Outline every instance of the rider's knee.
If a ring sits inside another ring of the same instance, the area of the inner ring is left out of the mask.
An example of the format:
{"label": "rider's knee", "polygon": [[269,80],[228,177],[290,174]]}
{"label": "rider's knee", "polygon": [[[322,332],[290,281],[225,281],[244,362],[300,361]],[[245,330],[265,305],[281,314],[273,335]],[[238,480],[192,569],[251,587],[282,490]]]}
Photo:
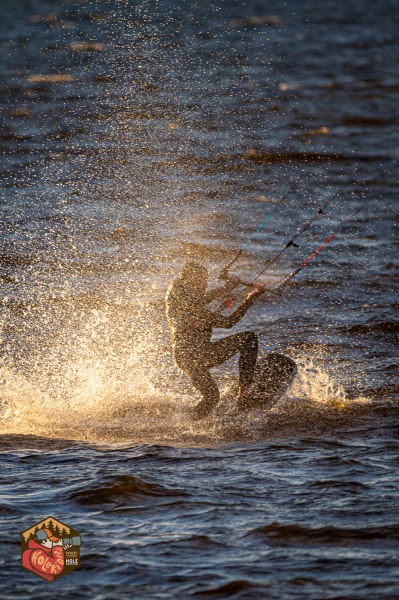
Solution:
{"label": "rider's knee", "polygon": [[256,334],[255,333],[250,331],[251,332],[246,332],[246,343],[250,346],[257,346],[258,342],[258,338]]}

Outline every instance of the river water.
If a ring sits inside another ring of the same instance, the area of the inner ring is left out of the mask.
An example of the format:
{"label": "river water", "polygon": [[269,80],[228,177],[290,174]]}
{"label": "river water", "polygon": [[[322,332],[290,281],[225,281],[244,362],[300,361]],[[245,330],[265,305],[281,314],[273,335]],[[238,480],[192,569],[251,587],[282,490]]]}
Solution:
{"label": "river water", "polygon": [[[0,11],[1,194],[0,317],[1,326],[0,511],[1,520],[0,585],[2,598],[71,597],[94,599],[218,597],[296,599],[399,598],[398,437],[399,428],[397,362],[398,318],[397,209],[399,6],[395,0],[250,2],[226,1],[115,1],[3,0]],[[364,203],[368,203],[279,295],[265,293],[234,331],[253,330],[260,336],[262,352],[282,351],[296,359],[300,370],[291,390],[271,410],[237,413],[228,388],[238,369],[234,360],[215,370],[223,400],[209,419],[193,423],[187,410],[200,399],[173,363],[163,304],[166,289],[187,258],[205,262],[216,286],[218,273],[285,195],[284,200],[231,270],[246,279],[253,277],[319,209],[327,205],[323,214],[261,278],[272,289]],[[51,585],[20,568],[20,532],[50,515],[75,527],[83,538],[81,567]]]}

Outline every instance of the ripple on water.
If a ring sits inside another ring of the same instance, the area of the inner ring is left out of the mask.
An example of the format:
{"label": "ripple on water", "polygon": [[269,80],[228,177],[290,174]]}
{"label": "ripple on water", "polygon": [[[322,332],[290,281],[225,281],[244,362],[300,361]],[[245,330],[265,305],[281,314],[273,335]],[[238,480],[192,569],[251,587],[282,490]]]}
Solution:
{"label": "ripple on water", "polygon": [[278,522],[274,522],[269,525],[256,528],[248,532],[247,535],[255,535],[264,536],[270,544],[335,544],[337,545],[358,544],[362,545],[363,542],[372,541],[388,542],[394,540],[399,540],[399,524],[395,524],[379,527],[372,526],[365,528],[342,528],[333,526],[321,527],[307,527],[296,524],[289,524],[285,525]]}
{"label": "ripple on water", "polygon": [[119,476],[93,482],[83,490],[73,492],[68,496],[79,504],[93,506],[116,503],[119,504],[125,504],[137,500],[143,500],[144,498],[169,497],[184,496],[188,494],[181,490],[171,489],[155,483],[151,483],[130,475],[121,475]]}

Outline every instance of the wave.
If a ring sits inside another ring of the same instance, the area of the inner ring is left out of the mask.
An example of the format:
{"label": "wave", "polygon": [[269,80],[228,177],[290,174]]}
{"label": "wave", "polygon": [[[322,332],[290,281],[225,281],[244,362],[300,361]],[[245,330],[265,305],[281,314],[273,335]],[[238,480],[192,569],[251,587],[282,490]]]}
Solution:
{"label": "wave", "polygon": [[[376,398],[384,396],[393,396],[399,394],[399,384],[392,383],[379,386],[372,387],[367,389],[367,394],[371,397]],[[398,407],[387,404],[375,404],[373,410],[374,412],[381,411],[388,411],[392,414],[393,412],[398,410]]]}
{"label": "wave", "polygon": [[14,506],[8,503],[4,502],[0,504],[0,515],[13,515],[20,514],[22,511]]}
{"label": "wave", "polygon": [[188,495],[184,491],[167,488],[155,483],[146,482],[136,477],[129,475],[122,475],[110,478],[96,484],[92,484],[83,490],[71,493],[69,497],[80,505],[96,505],[116,502],[120,503],[133,501],[138,498],[153,497],[158,497],[183,496]]}
{"label": "wave", "polygon": [[[72,439],[67,439],[61,436],[56,438],[46,437],[42,437],[37,435],[27,434],[16,433],[12,434],[0,434],[0,451],[7,451],[24,448],[25,449],[31,449],[43,451],[70,449],[78,444],[80,448],[83,443]],[[1,401],[0,403],[0,412],[1,410]],[[3,405],[3,414],[5,409]],[[3,424],[4,422],[4,413],[3,416]],[[0,417],[0,424],[1,422],[1,415]]]}
{"label": "wave", "polygon": [[[223,173],[240,171],[246,163],[269,164],[311,163],[312,164],[341,162],[346,164],[355,160],[352,155],[341,153],[319,152],[313,152],[309,151],[303,152],[289,151],[273,152],[260,148],[250,148],[243,152],[227,154],[220,154],[210,157],[204,157],[197,155],[189,155],[171,159],[164,160],[159,166],[160,171],[165,171],[171,168],[180,168],[197,167],[201,173],[209,175]],[[356,157],[356,163],[369,162],[375,160],[373,156],[363,154]]]}
{"label": "wave", "polygon": [[[151,547],[158,546],[167,546],[169,549],[173,547],[184,547],[192,551],[213,548],[217,550],[228,547],[228,545],[222,541],[218,541],[206,535],[200,535],[195,534],[191,535],[178,537],[172,540],[170,539],[151,542]],[[172,506],[177,509],[176,503],[173,503]],[[171,508],[171,504],[168,503],[168,508]]]}
{"label": "wave", "polygon": [[[309,358],[294,356],[298,366],[298,373],[290,390],[276,403],[254,411],[242,412],[237,410],[234,379],[226,373],[220,376],[221,401],[207,418],[193,423],[189,411],[199,398],[187,380],[170,364],[165,364],[165,355],[160,362],[159,343],[151,356],[151,341],[143,338],[130,355],[112,354],[109,347],[107,357],[98,351],[98,342],[88,354],[88,347],[65,363],[54,353],[54,360],[48,358],[45,371],[42,363],[24,374],[13,367],[0,366],[0,378],[2,390],[0,429],[4,443],[13,443],[13,436],[18,436],[20,445],[40,444],[37,437],[66,440],[79,440],[98,443],[148,443],[205,446],[241,440],[290,437],[344,427],[372,411],[371,401],[355,393],[349,398],[341,385],[333,380],[323,366]],[[93,324],[103,325],[99,311],[90,313]]]}
{"label": "wave", "polygon": [[260,590],[260,587],[265,588],[265,585],[260,586],[252,583],[246,580],[234,580],[218,587],[209,588],[205,590],[195,592],[193,595],[196,596],[205,596],[209,595],[216,596],[214,595],[227,597],[247,592],[250,593],[252,589],[253,591]]}
{"label": "wave", "polygon": [[[259,163],[275,163],[310,162],[314,163],[335,162],[345,162],[354,161],[353,156],[342,154],[337,154],[325,152],[292,152],[285,151],[279,153],[275,153],[260,149],[250,149],[244,154],[237,157]],[[374,158],[365,155],[355,157],[357,162],[371,161]]]}
{"label": "wave", "polygon": [[399,333],[399,321],[383,321],[375,323],[363,323],[357,324],[342,328],[340,328],[351,334],[361,335],[365,333],[384,333],[395,334]]}
{"label": "wave", "polygon": [[387,126],[391,124],[390,120],[381,117],[377,117],[370,115],[349,115],[341,118],[341,123],[346,126],[350,125],[359,126],[374,126],[376,127]]}
{"label": "wave", "polygon": [[334,544],[339,545],[356,542],[380,540],[399,540],[399,524],[394,524],[387,526],[378,526],[358,528],[341,528],[333,526],[328,526],[312,528],[295,524],[285,525],[278,522],[274,522],[269,525],[250,530],[246,535],[261,535],[267,538],[270,543],[283,544],[287,543],[314,544]]}

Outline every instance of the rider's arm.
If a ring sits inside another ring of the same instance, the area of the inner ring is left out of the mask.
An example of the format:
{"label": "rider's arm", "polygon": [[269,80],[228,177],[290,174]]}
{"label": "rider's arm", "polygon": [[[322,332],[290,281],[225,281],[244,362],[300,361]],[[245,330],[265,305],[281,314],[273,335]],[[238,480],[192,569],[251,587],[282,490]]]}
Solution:
{"label": "rider's arm", "polygon": [[230,328],[237,324],[243,317],[253,302],[253,297],[246,299],[231,315],[227,316],[219,315],[221,314],[212,313],[212,326],[218,328]]}
{"label": "rider's arm", "polygon": [[239,278],[235,277],[231,277],[224,285],[214,289],[210,291],[205,294],[205,305],[215,300],[222,298],[226,294],[230,292],[241,283]]}
{"label": "rider's arm", "polygon": [[263,294],[265,290],[265,285],[256,285],[249,293],[245,300],[231,315],[226,317],[222,315],[215,313],[209,313],[213,315],[212,324],[213,327],[222,328],[230,328],[237,324],[245,314],[248,309],[252,304],[255,299]]}
{"label": "rider's arm", "polygon": [[227,286],[222,286],[210,291],[205,294],[205,303],[208,304],[213,301],[219,299],[229,292],[230,290],[225,287]]}

